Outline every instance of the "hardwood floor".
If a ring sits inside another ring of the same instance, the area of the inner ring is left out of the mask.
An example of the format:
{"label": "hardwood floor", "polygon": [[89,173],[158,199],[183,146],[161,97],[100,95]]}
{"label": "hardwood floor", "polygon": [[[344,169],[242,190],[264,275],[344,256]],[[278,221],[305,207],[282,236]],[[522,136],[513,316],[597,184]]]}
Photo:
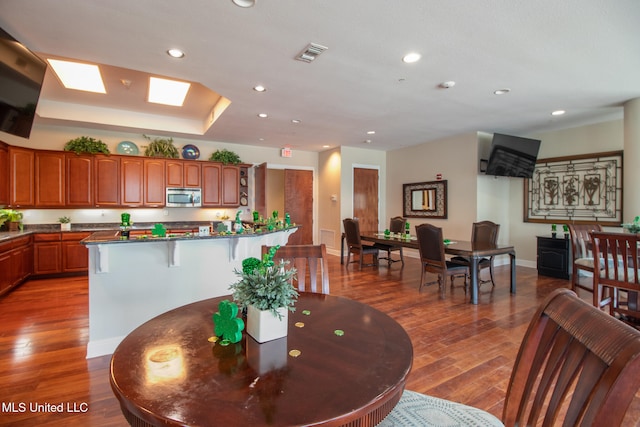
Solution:
{"label": "hardwood floor", "polygon": [[[378,268],[366,267],[360,272],[355,264],[347,268],[339,264],[339,257],[330,256],[330,293],[358,300],[371,305],[395,318],[411,336],[414,348],[414,361],[407,388],[424,393],[457,401],[484,409],[500,417],[509,375],[522,337],[534,310],[544,296],[556,287],[569,287],[568,281],[537,276],[536,269],[519,267],[517,271],[518,293],[512,296],[508,291],[509,266],[496,267],[496,288],[486,284],[482,286],[477,307],[469,304],[461,280],[457,279],[453,289],[447,282],[446,297],[442,300],[435,286],[426,287],[418,294],[419,262],[406,256],[404,269],[397,263],[388,269],[384,264]],[[87,278],[31,280],[0,300],[0,425],[41,426],[127,426],[117,401],[111,391],[108,379],[109,356],[85,360],[88,335],[88,309]],[[640,394],[637,395],[627,415],[627,426],[640,425]],[[30,407],[36,404],[51,406],[39,412],[33,412]],[[50,407],[61,404],[63,413],[52,412]],[[14,404],[15,413],[10,411],[10,404]]]}

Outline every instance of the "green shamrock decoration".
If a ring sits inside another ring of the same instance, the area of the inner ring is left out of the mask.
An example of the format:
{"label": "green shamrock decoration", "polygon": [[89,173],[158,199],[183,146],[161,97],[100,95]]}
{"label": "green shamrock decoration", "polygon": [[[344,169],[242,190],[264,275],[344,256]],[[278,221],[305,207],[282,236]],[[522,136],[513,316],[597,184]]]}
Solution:
{"label": "green shamrock decoration", "polygon": [[218,307],[219,311],[213,315],[213,321],[215,325],[214,333],[217,336],[232,343],[236,343],[240,341],[242,337],[242,332],[244,328],[244,321],[237,317],[238,311],[238,306],[234,303],[227,300],[224,300],[220,302]]}

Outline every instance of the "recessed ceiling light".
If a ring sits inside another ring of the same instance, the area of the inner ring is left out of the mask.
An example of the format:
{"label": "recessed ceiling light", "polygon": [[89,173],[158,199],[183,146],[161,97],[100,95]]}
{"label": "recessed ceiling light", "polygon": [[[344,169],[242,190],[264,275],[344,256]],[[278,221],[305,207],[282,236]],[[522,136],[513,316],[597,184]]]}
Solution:
{"label": "recessed ceiling light", "polygon": [[149,84],[149,89],[148,102],[174,106],[182,106],[191,84],[190,83],[154,77],[150,77]]}
{"label": "recessed ceiling light", "polygon": [[70,89],[79,90],[97,93],[106,93],[105,87],[101,75],[98,65],[51,59],[47,59],[65,88]]}
{"label": "recessed ceiling light", "polygon": [[184,58],[185,54],[182,50],[174,48],[167,50],[167,54],[172,57],[177,59]]}
{"label": "recessed ceiling light", "polygon": [[261,138],[263,137],[259,138],[259,141],[264,141],[265,139],[266,138]]}
{"label": "recessed ceiling light", "polygon": [[247,8],[253,7],[255,4],[256,0],[232,0],[232,2],[236,5],[240,7]]}
{"label": "recessed ceiling light", "polygon": [[324,145],[321,147],[326,148],[330,148],[330,145]]}
{"label": "recessed ceiling light", "polygon": [[448,89],[454,86],[455,86],[456,82],[454,81],[446,81],[439,84],[439,87],[444,89]]}
{"label": "recessed ceiling light", "polygon": [[408,63],[414,63],[420,60],[421,56],[419,53],[412,52],[412,53],[407,54],[402,58],[403,62]]}
{"label": "recessed ceiling light", "polygon": [[499,95],[501,95],[506,94],[510,92],[510,89],[506,88],[502,88],[504,89],[499,89],[494,91],[494,94]]}
{"label": "recessed ceiling light", "polygon": [[367,131],[367,134],[372,135],[376,133],[375,131],[371,130],[372,131]]}
{"label": "recessed ceiling light", "polygon": [[297,119],[292,119],[291,122],[295,124],[297,124],[301,123],[301,121]]}
{"label": "recessed ceiling light", "polygon": [[368,140],[364,140],[364,143],[369,144],[373,141],[370,139],[366,139]]}
{"label": "recessed ceiling light", "polygon": [[259,112],[258,117],[262,118],[266,118],[269,116],[265,113],[260,113]]}
{"label": "recessed ceiling light", "polygon": [[266,88],[265,87],[261,85],[258,85],[253,88],[253,89],[258,92],[265,92],[266,90]]}
{"label": "recessed ceiling light", "polygon": [[567,112],[564,110],[556,110],[551,113],[551,115],[556,116],[564,115]]}

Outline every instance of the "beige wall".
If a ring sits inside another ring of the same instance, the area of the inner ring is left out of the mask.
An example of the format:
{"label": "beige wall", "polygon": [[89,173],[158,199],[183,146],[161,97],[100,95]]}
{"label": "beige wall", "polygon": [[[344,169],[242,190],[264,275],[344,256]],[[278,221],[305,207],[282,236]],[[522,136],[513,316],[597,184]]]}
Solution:
{"label": "beige wall", "polygon": [[342,157],[340,147],[320,153],[318,165],[318,180],[320,184],[318,191],[318,222],[319,238],[318,242],[326,245],[329,252],[336,253],[340,248],[341,224],[341,206],[343,195],[341,187]]}

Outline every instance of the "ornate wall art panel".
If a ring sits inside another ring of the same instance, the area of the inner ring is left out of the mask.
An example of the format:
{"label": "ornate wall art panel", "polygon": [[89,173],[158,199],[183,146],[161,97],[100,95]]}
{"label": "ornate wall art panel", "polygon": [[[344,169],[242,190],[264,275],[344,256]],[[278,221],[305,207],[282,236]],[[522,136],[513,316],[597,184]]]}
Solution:
{"label": "ornate wall art panel", "polygon": [[417,183],[403,184],[403,215],[406,217],[431,218],[438,218],[447,219],[447,180],[436,181]]}
{"label": "ornate wall art panel", "polygon": [[605,225],[620,225],[622,221],[623,194],[622,187],[622,170],[623,152],[619,151],[538,160],[532,178],[524,181],[524,222],[561,223],[599,222]]}

